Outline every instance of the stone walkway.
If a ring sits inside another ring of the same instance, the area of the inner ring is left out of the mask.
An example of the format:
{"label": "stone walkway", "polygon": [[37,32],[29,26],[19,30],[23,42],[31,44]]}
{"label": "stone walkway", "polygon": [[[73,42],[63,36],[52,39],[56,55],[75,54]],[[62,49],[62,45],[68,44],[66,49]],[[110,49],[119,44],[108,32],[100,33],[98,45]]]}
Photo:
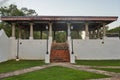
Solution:
{"label": "stone walkway", "polygon": [[[97,70],[93,68],[98,68],[97,66],[90,66],[76,65],[71,64],[67,63],[69,64],[57,63],[53,63],[52,65],[58,66],[56,65],[66,67],[74,69],[81,70],[94,73],[106,75],[111,76],[110,78],[94,79],[88,79],[91,80],[120,80],[120,73],[110,72],[101,70]],[[107,67],[105,66],[101,67],[98,67],[101,68],[119,68],[119,65],[118,67],[116,66],[117,67],[109,66]]]}
{"label": "stone walkway", "polygon": [[109,71],[97,70],[93,68],[120,68],[119,66],[117,67],[109,66],[105,67],[107,66],[100,67],[96,66],[87,66],[79,65],[75,65],[68,63],[52,63],[48,65],[46,65],[33,67],[21,70],[17,70],[12,72],[5,73],[1,73],[0,76],[0,80],[4,78],[13,76],[22,74],[34,71],[46,68],[53,66],[61,66],[70,68],[78,70],[81,70],[94,73],[106,75],[111,76],[110,78],[95,79],[88,79],[91,80],[120,80],[120,73],[108,72]]}
{"label": "stone walkway", "polygon": [[0,80],[4,78],[13,76],[22,74],[34,71],[46,68],[53,66],[54,65],[45,65],[41,66],[37,66],[33,67],[20,70],[12,71],[14,72],[2,73],[0,75]]}

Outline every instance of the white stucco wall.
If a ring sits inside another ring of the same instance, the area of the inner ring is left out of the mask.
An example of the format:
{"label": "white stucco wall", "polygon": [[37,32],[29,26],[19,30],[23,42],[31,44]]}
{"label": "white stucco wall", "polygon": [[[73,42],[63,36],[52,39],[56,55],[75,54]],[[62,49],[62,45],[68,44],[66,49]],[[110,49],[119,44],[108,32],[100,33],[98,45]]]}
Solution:
{"label": "white stucco wall", "polygon": [[[50,55],[52,42],[52,38],[53,37],[49,36],[48,43],[48,54],[45,53],[45,63],[50,63]],[[46,49],[47,49],[47,48],[46,47]]]}
{"label": "white stucco wall", "polygon": [[[27,39],[29,40],[19,40],[20,43],[23,43],[21,44],[19,44],[19,58],[22,59],[26,59],[37,60],[41,60],[45,59],[46,49],[46,40],[31,40]],[[12,56],[15,60],[17,52],[17,40],[12,40],[13,44],[12,42],[12,48],[13,46],[12,51]]]}
{"label": "white stucco wall", "polygon": [[75,63],[75,56],[76,55],[72,54],[72,48],[71,41],[72,43],[71,38],[71,37],[68,36],[68,43],[70,56],[70,63]]}
{"label": "white stucco wall", "polygon": [[107,39],[105,38],[104,44],[102,44],[102,40],[76,40],[72,41],[74,42],[74,52],[77,60],[78,59],[99,59],[97,60],[101,59],[99,60],[104,59],[120,59],[120,40],[118,38],[114,39],[110,38],[112,39]]}
{"label": "white stucco wall", "polygon": [[11,41],[10,40],[6,35],[4,31],[2,30],[0,30],[0,62],[6,61],[10,59],[11,59],[10,46]]}
{"label": "white stucco wall", "polygon": [[[76,59],[100,59],[98,60],[105,59],[120,59],[120,39],[118,38],[105,38],[104,43],[103,45],[102,42],[104,40],[85,40],[75,39],[73,40],[73,44],[74,54],[71,54],[71,40],[72,39],[68,38],[69,47],[71,59],[71,63],[74,63],[74,56],[76,56]],[[47,50],[46,45],[46,40],[39,40],[41,39],[37,40],[38,39],[34,40],[30,39],[32,40],[27,39],[29,40],[20,40],[21,43],[23,43],[19,45],[19,57],[20,59],[24,59],[41,60],[43,59],[47,62],[45,63],[49,63],[50,57],[50,51],[52,40],[52,38],[50,38],[48,48],[49,46],[48,52],[49,50],[49,54],[46,54],[46,48]],[[14,39],[16,38],[10,38],[10,39],[8,38],[3,30],[0,30],[0,62],[6,61],[10,59],[16,59],[17,49],[17,40]],[[45,56],[46,55],[46,58]]]}

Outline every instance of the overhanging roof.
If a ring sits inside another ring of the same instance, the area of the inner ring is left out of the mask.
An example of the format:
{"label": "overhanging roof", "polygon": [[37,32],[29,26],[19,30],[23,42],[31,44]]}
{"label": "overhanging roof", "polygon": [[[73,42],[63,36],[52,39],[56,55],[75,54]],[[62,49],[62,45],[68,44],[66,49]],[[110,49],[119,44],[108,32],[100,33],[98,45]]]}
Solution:
{"label": "overhanging roof", "polygon": [[[78,27],[82,29],[83,28],[82,25],[83,27],[85,22],[91,23],[89,24],[89,28],[93,29],[92,28],[102,27],[104,25],[101,23],[105,23],[106,25],[112,22],[117,20],[119,18],[116,16],[2,16],[0,19],[3,21],[10,23],[16,23],[20,24],[22,28],[29,28],[30,25],[28,24],[31,22],[35,23],[34,25],[34,29],[38,30],[43,29],[41,30],[45,30],[45,26],[48,25],[49,22],[52,22],[54,27],[52,28],[56,30],[58,30],[56,29],[61,30],[66,29],[67,24],[66,23],[68,22],[73,23],[71,25],[76,27],[73,28],[77,30],[78,28]],[[84,24],[81,24],[82,23]]]}
{"label": "overhanging roof", "polygon": [[100,21],[108,23],[110,23],[117,20],[118,17],[116,16],[2,16],[1,19],[3,21],[9,21],[7,22],[14,21],[89,21],[87,22],[92,21]]}

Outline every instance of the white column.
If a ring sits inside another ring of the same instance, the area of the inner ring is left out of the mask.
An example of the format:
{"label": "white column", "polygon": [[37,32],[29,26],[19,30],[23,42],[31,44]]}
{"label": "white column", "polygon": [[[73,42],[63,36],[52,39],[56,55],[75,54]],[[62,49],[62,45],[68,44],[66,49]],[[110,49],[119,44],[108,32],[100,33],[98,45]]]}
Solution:
{"label": "white column", "polygon": [[105,27],[105,23],[103,23],[103,37],[105,37],[106,33]]}
{"label": "white column", "polygon": [[15,23],[12,23],[12,37],[15,38]]}
{"label": "white column", "polygon": [[67,23],[68,31],[68,37],[71,37],[71,33],[70,28],[71,24],[69,23]]}
{"label": "white column", "polygon": [[106,35],[105,25],[107,24],[103,23],[103,41]]}
{"label": "white column", "polygon": [[49,23],[49,37],[52,37],[52,23]]}
{"label": "white column", "polygon": [[71,36],[71,32],[70,27],[71,29],[71,23],[67,23],[68,31],[68,41],[70,54],[70,63],[75,63],[75,57],[73,53],[72,55],[72,46],[71,42],[72,44]]}
{"label": "white column", "polygon": [[103,36],[103,27],[100,27],[99,31],[100,35],[100,39],[104,38],[103,37],[102,34]]}
{"label": "white column", "polygon": [[33,23],[30,23],[30,39],[33,39]]}
{"label": "white column", "polygon": [[52,23],[49,23],[49,35],[48,39],[49,37],[48,42],[48,54],[45,54],[45,63],[50,63],[50,55],[52,42]]}
{"label": "white column", "polygon": [[16,46],[15,33],[15,23],[12,23],[11,27],[12,25],[12,34],[10,40],[11,38],[11,51],[10,51],[12,59],[16,59],[16,54],[17,50]]}
{"label": "white column", "polygon": [[89,32],[88,28],[89,24],[87,23],[85,23],[85,39],[89,39]]}

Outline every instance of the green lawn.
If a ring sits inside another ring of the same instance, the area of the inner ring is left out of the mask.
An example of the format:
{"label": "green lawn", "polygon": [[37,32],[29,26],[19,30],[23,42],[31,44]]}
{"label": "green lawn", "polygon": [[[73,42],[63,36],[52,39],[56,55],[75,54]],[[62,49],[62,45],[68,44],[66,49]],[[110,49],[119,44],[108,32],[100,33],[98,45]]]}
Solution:
{"label": "green lawn", "polygon": [[97,66],[120,66],[120,60],[76,60],[76,64],[79,65],[84,65]]}
{"label": "green lawn", "polygon": [[95,68],[95,69],[107,71],[113,72],[120,73],[120,68]]}
{"label": "green lawn", "polygon": [[0,73],[12,71],[22,69],[31,67],[41,65],[45,64],[44,63],[43,61],[35,60],[21,60],[19,61],[11,60],[9,61],[5,61],[7,62],[0,63]]}
{"label": "green lawn", "polygon": [[109,77],[104,75],[92,73],[83,71],[76,70],[68,68],[57,66],[53,66],[55,67],[51,67],[44,69],[32,72],[20,75],[7,78],[3,79],[4,80],[84,80],[89,79],[93,78],[91,79],[96,78],[94,79],[98,78],[102,78]]}

